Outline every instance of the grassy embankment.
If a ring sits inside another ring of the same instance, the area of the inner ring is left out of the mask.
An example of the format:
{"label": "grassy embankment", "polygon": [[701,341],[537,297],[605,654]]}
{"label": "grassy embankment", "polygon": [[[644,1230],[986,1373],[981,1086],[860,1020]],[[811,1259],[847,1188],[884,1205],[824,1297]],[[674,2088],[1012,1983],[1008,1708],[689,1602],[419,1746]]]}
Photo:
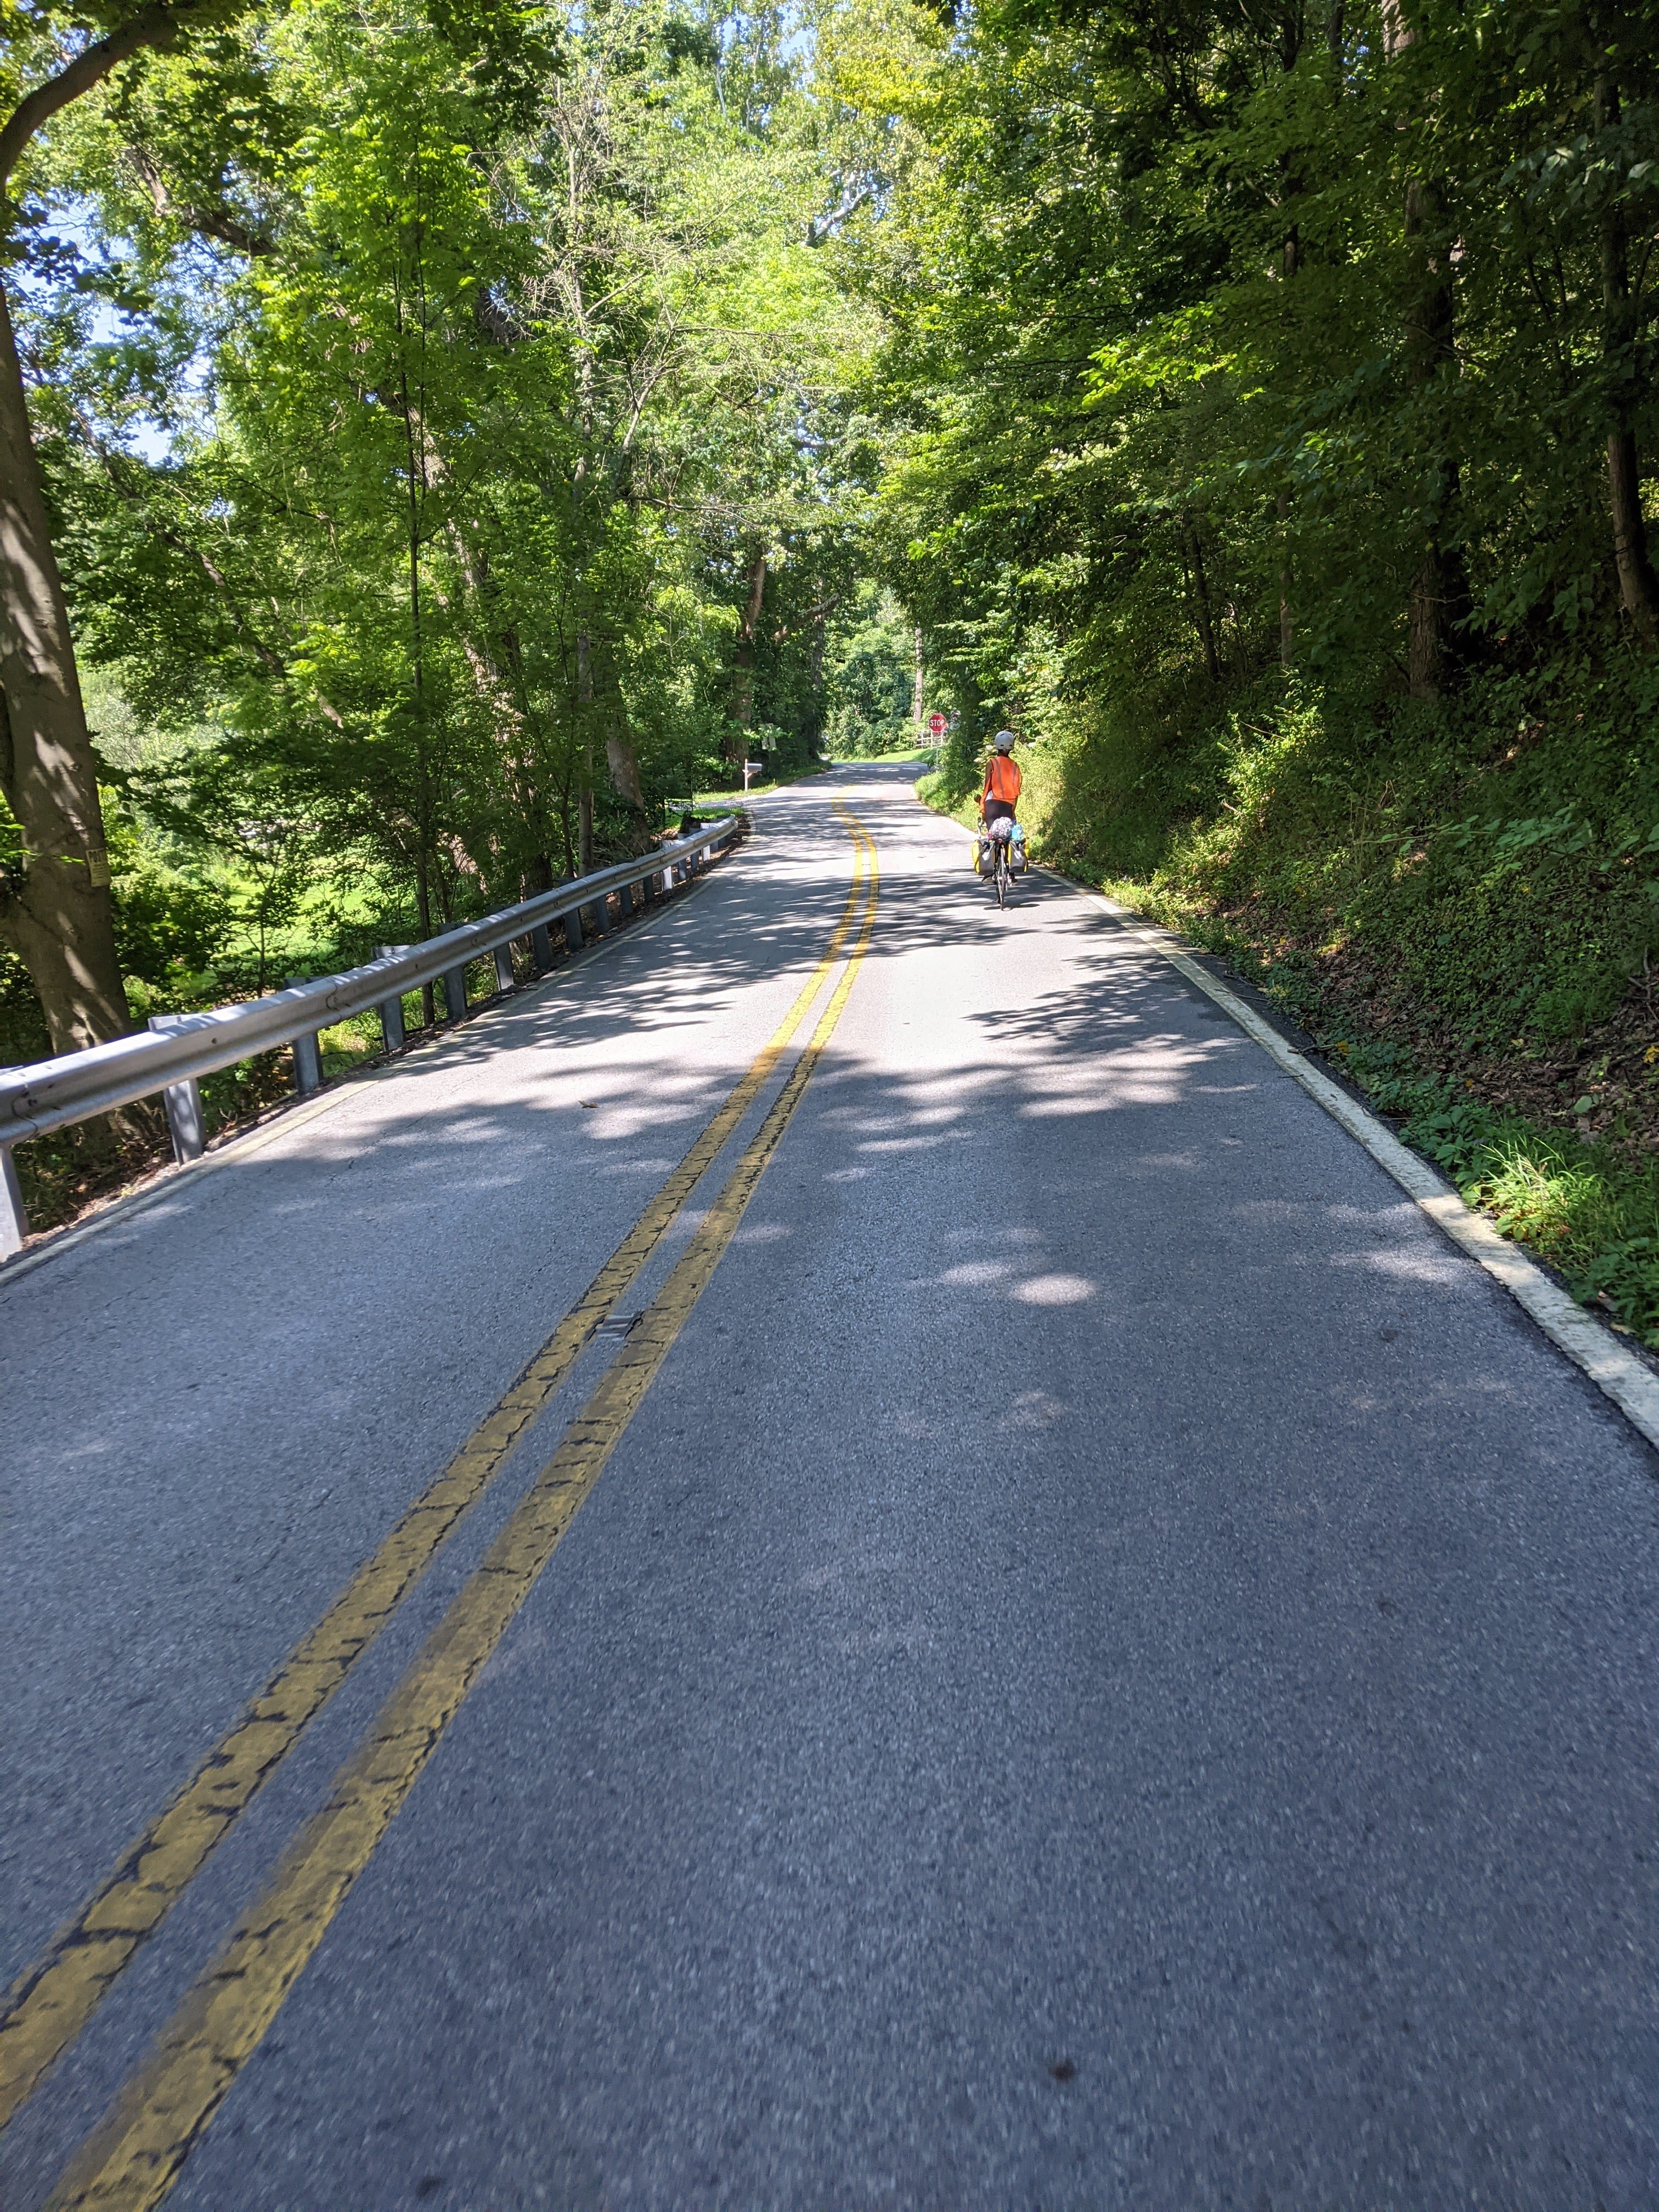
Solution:
{"label": "grassy embankment", "polygon": [[[1365,705],[1271,674],[1247,692],[1191,689],[1024,750],[1024,817],[1036,855],[1218,952],[1295,1018],[1473,1202],[1557,1268],[1578,1297],[1659,1348],[1659,676],[1630,667],[1607,673],[1558,666],[1541,677],[1484,677],[1450,709]],[[969,820],[965,763],[951,763],[917,786],[929,803]]]}
{"label": "grassy embankment", "polygon": [[766,795],[782,787],[828,773],[835,763],[819,761],[804,768],[751,783],[746,793],[740,787],[698,792],[690,801],[693,809],[704,817],[714,817],[741,806],[745,799]]}
{"label": "grassy embankment", "polygon": [[838,767],[857,763],[933,763],[938,748],[931,745],[860,753],[841,754],[836,757],[832,765]]}

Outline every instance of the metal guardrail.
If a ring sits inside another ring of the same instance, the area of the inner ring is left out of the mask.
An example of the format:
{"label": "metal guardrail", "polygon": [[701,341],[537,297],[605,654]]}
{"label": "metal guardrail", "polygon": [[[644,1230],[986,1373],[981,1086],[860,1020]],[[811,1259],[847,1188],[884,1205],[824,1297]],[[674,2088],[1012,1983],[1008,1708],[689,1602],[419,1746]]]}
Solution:
{"label": "metal guardrail", "polygon": [[165,1098],[175,1157],[182,1163],[201,1155],[205,1139],[198,1079],[266,1050],[293,1045],[297,1089],[302,1096],[321,1086],[318,1032],[369,1007],[380,1009],[388,1050],[404,1043],[403,995],[428,984],[442,983],[447,1019],[458,1019],[465,1009],[465,969],[471,961],[494,952],[501,989],[514,988],[510,945],[528,938],[538,971],[552,965],[550,925],[562,920],[570,950],[584,943],[582,912],[588,909],[597,936],[609,930],[608,896],[620,893],[625,912],[635,884],[667,890],[702,866],[736,832],[737,817],[726,816],[638,860],[585,876],[411,947],[387,947],[375,961],[344,973],[295,984],[257,1000],[196,1013],[153,1018],[151,1030],[55,1059],[0,1071],[0,1261],[20,1251],[28,1231],[11,1146],[161,1092]]}

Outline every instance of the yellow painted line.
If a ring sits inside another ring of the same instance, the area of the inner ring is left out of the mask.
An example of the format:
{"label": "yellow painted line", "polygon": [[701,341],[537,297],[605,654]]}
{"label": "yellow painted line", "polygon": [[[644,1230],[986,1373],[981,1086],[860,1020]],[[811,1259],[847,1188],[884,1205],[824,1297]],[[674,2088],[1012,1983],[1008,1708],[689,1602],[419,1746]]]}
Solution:
{"label": "yellow painted line", "polygon": [[836,1025],[872,933],[878,889],[873,848],[860,933],[826,1007],[763,1123],[663,1286],[481,1563],[378,1715],[364,1743],[336,1774],[329,1802],[286,1854],[269,1887],[182,2002],[151,2058],[132,2079],[107,2120],[81,2150],[52,2197],[47,2212],[148,2212],[167,2195],[186,2158],[274,2020],[455,1713],[596,1482],[716,1267]]}
{"label": "yellow painted line", "polygon": [[12,1988],[0,2024],[0,2128],[5,2124],[86,2024],[107,1990],[427,1567],[465,1513],[475,1504],[568,1372],[592,1331],[616,1307],[763,1087],[838,959],[865,890],[866,853],[860,830],[848,823],[856,843],[853,884],[826,950],[766,1046],[545,1344],[429,1487],[410,1507],[257,1698],[158,1817],[126,1849],[111,1875]]}

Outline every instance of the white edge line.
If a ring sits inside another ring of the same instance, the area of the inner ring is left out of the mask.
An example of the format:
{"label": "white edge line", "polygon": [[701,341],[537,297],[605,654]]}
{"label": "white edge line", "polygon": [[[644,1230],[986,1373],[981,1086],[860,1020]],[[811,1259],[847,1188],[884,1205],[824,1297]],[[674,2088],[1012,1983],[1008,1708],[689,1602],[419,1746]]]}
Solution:
{"label": "white edge line", "polygon": [[618,925],[564,960],[558,968],[501,1000],[483,1005],[463,1023],[421,1038],[380,1066],[348,1073],[317,1099],[276,1107],[268,1121],[185,1164],[164,1164],[143,1187],[113,1200],[85,1222],[70,1227],[0,1265],[0,1296],[25,1276],[118,1222],[129,1221],[210,1173],[236,1164],[282,1136],[296,1131],[348,1099],[398,1074],[413,1061],[441,1050],[477,1022],[483,1022],[532,996],[556,988],[611,945],[647,933],[711,880],[705,871],[679,888],[678,895],[625,931]]}
{"label": "white edge line", "polygon": [[1622,1411],[1650,1444],[1659,1447],[1659,1377],[1480,1213],[1474,1210],[1379,1119],[1320,1071],[1237,995],[1212,975],[1176,939],[1102,893],[1088,892],[1133,936],[1151,946],[1215,1003],[1348,1133],[1445,1234],[1509,1291],[1548,1336]]}
{"label": "white edge line", "polygon": [[1209,973],[1175,937],[1106,895],[1043,866],[1041,872],[1081,896],[1097,902],[1125,930],[1158,952],[1218,1006],[1355,1139],[1446,1236],[1508,1291],[1544,1332],[1620,1409],[1649,1443],[1659,1449],[1659,1376],[1481,1214],[1473,1209],[1375,1115],[1348,1096],[1230,988]]}

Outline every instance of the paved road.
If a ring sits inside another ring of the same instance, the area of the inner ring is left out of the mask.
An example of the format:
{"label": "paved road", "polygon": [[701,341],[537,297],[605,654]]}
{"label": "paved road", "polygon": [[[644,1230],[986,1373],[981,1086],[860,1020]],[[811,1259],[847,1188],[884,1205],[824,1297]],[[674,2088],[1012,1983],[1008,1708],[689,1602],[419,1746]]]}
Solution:
{"label": "paved road", "polygon": [[[841,792],[879,848],[881,906],[845,1008],[753,1199],[600,1478],[190,2156],[167,2202],[206,2212],[393,2212],[393,2208],[1650,2208],[1659,2198],[1659,1866],[1654,1811],[1658,1537],[1652,1459],[1615,1413],[1267,1056],[1090,900],[1042,878],[1000,915],[898,771],[857,769],[763,802],[755,842],[647,927],[277,1139],[2,1290],[5,1771],[0,1774],[1,1966],[19,1973],[92,1890],[533,1354],[780,1022],[842,911],[854,849],[830,802]],[[0,2202],[37,2206],[296,1836],[617,1351],[597,1339],[487,1492],[0,2141]],[[789,1066],[788,1054],[626,1306],[650,1308]]]}

